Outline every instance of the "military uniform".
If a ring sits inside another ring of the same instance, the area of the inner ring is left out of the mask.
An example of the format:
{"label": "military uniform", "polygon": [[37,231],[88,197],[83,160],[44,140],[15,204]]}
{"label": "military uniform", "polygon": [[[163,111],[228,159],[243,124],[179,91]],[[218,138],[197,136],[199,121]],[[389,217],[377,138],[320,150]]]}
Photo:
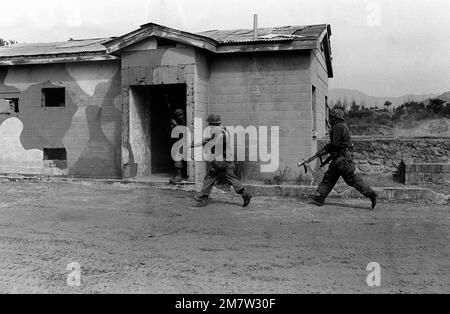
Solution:
{"label": "military uniform", "polygon": [[[235,173],[235,169],[236,163],[233,161],[226,161],[227,140],[228,132],[221,126],[221,135],[223,138],[223,161],[213,160],[209,165],[200,195],[194,198],[199,202],[205,205],[207,202],[214,186],[220,175],[223,175],[227,181],[231,184],[236,192],[241,195],[244,201],[243,207],[247,207],[251,200],[252,196],[246,192],[241,181]],[[210,115],[207,120],[211,126],[220,126],[220,117],[217,115]],[[214,133],[212,138],[204,141],[203,144],[207,143],[214,138],[215,134]]]}
{"label": "military uniform", "polygon": [[237,194],[243,194],[244,190],[245,190],[240,179],[239,179],[235,173],[235,162],[219,161],[213,161],[210,165],[204,180],[203,189],[202,187],[201,194],[203,195],[207,195],[209,196],[219,176],[223,174],[225,178],[233,187]]}
{"label": "military uniform", "polygon": [[327,153],[336,155],[331,163],[318,189],[319,196],[315,197],[314,200],[316,204],[321,206],[338,181],[341,176],[348,185],[354,188],[364,196],[371,199],[372,203],[372,208],[375,208],[377,197],[376,193],[371,189],[369,185],[365,182],[356,174],[355,175],[356,167],[353,158],[353,145],[352,145],[350,132],[348,127],[343,120],[344,115],[340,112],[335,112],[329,115],[334,116],[335,122],[332,126],[330,134],[330,142],[325,148]]}
{"label": "military uniform", "polygon": [[[176,171],[176,176],[169,181],[171,184],[175,184],[179,183],[183,181],[183,173],[185,169],[186,165],[186,161],[180,160],[182,161],[174,161],[174,168]],[[170,123],[170,128],[173,129],[177,127],[178,126],[186,126],[186,124],[184,116],[184,111],[180,109],[179,109],[174,112],[175,118],[171,119],[169,123]],[[183,150],[181,148],[180,153],[183,153]]]}

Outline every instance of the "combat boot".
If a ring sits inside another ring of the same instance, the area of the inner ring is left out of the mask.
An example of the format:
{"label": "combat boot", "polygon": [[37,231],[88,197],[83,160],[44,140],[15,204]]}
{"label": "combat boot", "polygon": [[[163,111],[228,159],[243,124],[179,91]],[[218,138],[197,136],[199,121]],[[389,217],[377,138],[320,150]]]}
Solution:
{"label": "combat boot", "polygon": [[204,195],[198,195],[193,198],[198,202],[198,206],[206,206],[208,204],[209,200],[209,197],[210,196],[202,194]]}
{"label": "combat boot", "polygon": [[311,199],[311,203],[317,206],[322,207],[324,204],[325,198],[319,195],[320,196],[312,196]]}
{"label": "combat boot", "polygon": [[375,209],[377,204],[378,196],[376,192],[372,192],[372,193],[369,197],[370,201],[371,199],[372,206],[372,210],[374,210]]}
{"label": "combat boot", "polygon": [[182,170],[183,169],[177,169],[177,174],[174,178],[170,179],[169,184],[170,184],[174,185],[182,182],[183,181]]}
{"label": "combat boot", "polygon": [[242,196],[244,202],[243,206],[244,208],[248,207],[250,203],[253,196],[253,195],[246,193],[245,192]]}

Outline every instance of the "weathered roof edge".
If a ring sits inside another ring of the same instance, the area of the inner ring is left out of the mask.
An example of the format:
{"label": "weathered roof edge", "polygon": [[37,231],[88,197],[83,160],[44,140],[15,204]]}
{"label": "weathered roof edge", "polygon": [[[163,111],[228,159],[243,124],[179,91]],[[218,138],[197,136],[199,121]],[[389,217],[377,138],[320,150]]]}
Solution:
{"label": "weathered roof edge", "polygon": [[22,56],[4,57],[0,58],[0,66],[28,65],[44,64],[67,63],[82,62],[103,61],[116,60],[120,58],[112,55],[109,55],[104,52],[89,52],[87,53],[76,53],[54,54],[37,55],[29,56]]}
{"label": "weathered roof edge", "polygon": [[[331,42],[330,38],[332,34],[331,25],[327,25],[327,30],[325,36],[325,40],[323,40],[325,48],[326,61],[327,67],[328,76],[329,78],[333,78],[334,76],[334,72],[332,63],[333,59],[331,46]],[[322,42],[320,39],[318,43]]]}
{"label": "weathered roof edge", "polygon": [[320,48],[321,43],[323,42],[324,44],[324,50],[327,69],[329,79],[334,77],[332,62],[333,58],[332,57],[331,43],[330,38],[332,33],[330,24],[329,26],[328,24],[327,27],[320,36],[317,41],[318,47],[315,48]]}
{"label": "weathered roof edge", "polygon": [[[217,53],[226,53],[255,51],[292,50],[312,49],[317,48],[324,36],[322,35],[319,41],[315,38],[311,38],[307,40],[296,40],[293,34],[291,38],[277,39],[264,41],[260,40],[253,41],[222,43],[218,42],[211,37],[179,30],[153,23],[149,23],[143,25],[137,30],[103,43],[107,49],[107,53],[114,53],[148,38],[154,36],[161,37],[191,45],[198,48],[202,48]],[[331,29],[329,24],[319,24],[327,27],[324,28],[329,31],[329,37],[331,34]],[[272,49],[270,46],[274,46]]]}
{"label": "weathered roof edge", "polygon": [[149,23],[143,25],[137,30],[103,43],[106,48],[107,53],[112,54],[116,53],[121,50],[148,38],[155,36],[177,41],[183,43],[199,48],[208,50],[216,53],[217,42],[212,39],[211,38],[171,28],[153,23]]}

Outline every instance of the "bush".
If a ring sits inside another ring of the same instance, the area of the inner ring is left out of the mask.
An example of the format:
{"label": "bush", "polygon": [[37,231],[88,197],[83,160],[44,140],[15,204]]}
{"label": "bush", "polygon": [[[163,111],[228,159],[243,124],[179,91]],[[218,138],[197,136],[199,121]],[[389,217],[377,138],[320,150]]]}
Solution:
{"label": "bush", "polygon": [[427,111],[432,113],[436,115],[443,114],[443,112],[445,101],[444,101],[440,99],[432,99],[426,109],[427,109]]}
{"label": "bush", "polygon": [[443,110],[443,112],[442,110],[444,116],[450,118],[450,103],[447,103]]}

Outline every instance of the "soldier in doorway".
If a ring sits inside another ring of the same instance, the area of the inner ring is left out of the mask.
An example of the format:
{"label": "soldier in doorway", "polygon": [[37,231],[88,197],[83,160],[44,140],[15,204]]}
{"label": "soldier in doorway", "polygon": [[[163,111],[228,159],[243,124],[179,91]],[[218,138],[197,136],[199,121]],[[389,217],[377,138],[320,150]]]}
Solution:
{"label": "soldier in doorway", "polygon": [[[213,114],[208,117],[207,121],[210,126],[221,127],[220,135],[223,139],[218,139],[218,142],[222,140],[223,146],[223,161],[214,160],[210,164],[205,177],[201,194],[195,197],[195,200],[202,206],[206,206],[208,202],[210,194],[219,176],[224,175],[225,179],[232,185],[236,192],[242,196],[243,200],[243,207],[246,207],[251,203],[252,195],[246,192],[241,181],[235,173],[235,167],[236,165],[234,161],[230,161],[226,160],[227,138],[229,134],[221,124],[221,119],[219,115]],[[214,133],[210,139],[204,139],[203,146],[215,139],[216,133]]]}
{"label": "soldier in doorway", "polygon": [[[186,122],[185,115],[184,111],[181,109],[177,109],[174,113],[173,117],[170,121],[170,129],[172,130],[178,126],[186,126]],[[170,184],[175,184],[179,183],[183,181],[183,176],[185,168],[186,163],[183,161],[175,161],[174,166],[174,167],[176,171],[176,175],[174,178],[170,179]]]}
{"label": "soldier in doorway", "polygon": [[334,110],[330,112],[330,118],[332,127],[330,134],[330,142],[325,148],[327,153],[334,154],[335,157],[332,161],[318,189],[318,195],[312,198],[313,203],[319,206],[323,206],[325,200],[341,176],[342,176],[346,183],[357,190],[365,197],[370,199],[372,204],[372,210],[375,209],[377,202],[377,195],[359,176],[355,174],[356,168],[353,159],[353,146],[351,141],[351,137],[349,129],[345,122],[343,110]]}

